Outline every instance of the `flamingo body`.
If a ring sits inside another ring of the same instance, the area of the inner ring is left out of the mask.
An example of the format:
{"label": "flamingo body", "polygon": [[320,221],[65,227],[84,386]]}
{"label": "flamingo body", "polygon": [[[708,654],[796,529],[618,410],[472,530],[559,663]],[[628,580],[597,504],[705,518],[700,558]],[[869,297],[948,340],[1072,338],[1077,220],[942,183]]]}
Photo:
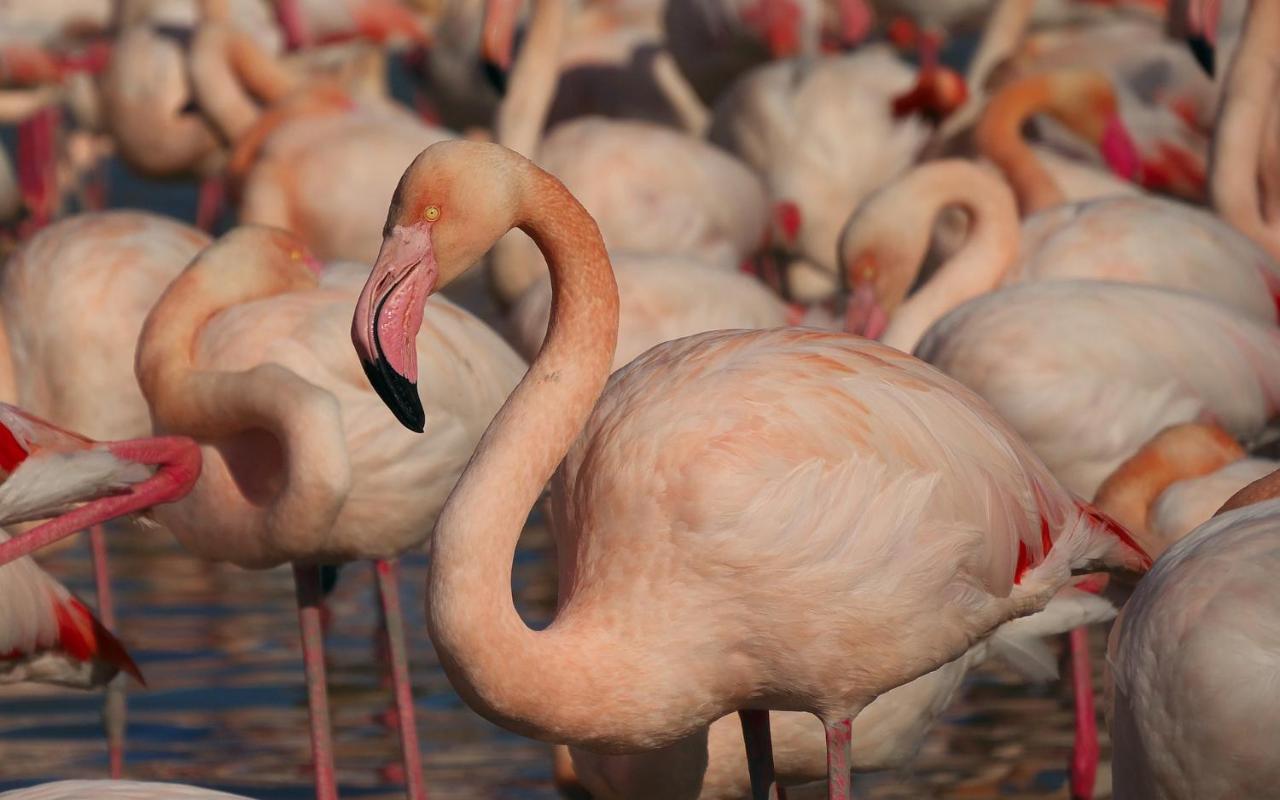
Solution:
{"label": "flamingo body", "polygon": [[113,780],[66,780],[0,793],[2,800],[86,800],[90,798],[97,800],[250,800],[242,796],[191,786],[169,783]]}
{"label": "flamingo body", "polygon": [[1186,800],[1211,797],[1234,797],[1261,800],[1272,795],[1280,780],[1280,762],[1271,744],[1280,733],[1280,714],[1273,686],[1280,664],[1280,593],[1275,592],[1274,577],[1280,565],[1280,501],[1271,500],[1218,515],[1169,549],[1139,585],[1113,630],[1109,648],[1113,679],[1111,723],[1114,756],[1113,779],[1116,800]]}
{"label": "flamingo body", "polygon": [[965,303],[934,324],[914,352],[985,397],[1071,490],[1091,497],[1101,482],[1125,459],[1166,426],[1204,418],[1210,419],[1244,440],[1258,435],[1275,412],[1280,395],[1280,331],[1199,297],[1155,287],[1090,281],[1057,281],[1012,286]]}
{"label": "flamingo body", "polygon": [[209,240],[200,231],[164,217],[128,210],[77,215],[49,226],[25,243],[5,264],[0,299],[16,383],[17,403],[65,427],[98,439],[119,439],[146,435],[152,430],[147,408],[133,374],[134,346],[146,315],[167,285]]}

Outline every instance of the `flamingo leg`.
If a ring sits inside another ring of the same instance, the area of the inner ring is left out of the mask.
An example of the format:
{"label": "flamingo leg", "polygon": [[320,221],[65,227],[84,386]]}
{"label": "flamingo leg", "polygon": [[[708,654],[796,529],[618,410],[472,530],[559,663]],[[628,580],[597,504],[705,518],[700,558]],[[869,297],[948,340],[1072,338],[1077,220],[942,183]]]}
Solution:
{"label": "flamingo leg", "polygon": [[[112,779],[120,779],[123,773],[124,748],[126,723],[125,675],[119,674],[108,683],[104,705],[104,722],[108,744],[109,774]],[[113,631],[118,631],[111,589],[108,557],[104,531],[102,524],[91,526],[90,539],[99,617],[105,627]]]}
{"label": "flamingo leg", "polygon": [[309,705],[311,747],[317,800],[337,800],[338,796],[334,771],[333,751],[324,659],[321,614],[322,597],[319,566],[296,564],[293,565]]}
{"label": "flamingo leg", "polygon": [[422,763],[418,740],[401,606],[400,602],[397,565],[395,560],[379,560],[374,562],[386,631],[386,638],[403,758],[407,795],[410,800],[425,800],[427,795],[423,779]]}
{"label": "flamingo leg", "polygon": [[211,234],[221,215],[225,196],[225,185],[222,176],[211,176],[202,180],[199,187],[195,223],[197,228]]}
{"label": "flamingo leg", "polygon": [[1073,688],[1074,692],[1075,735],[1070,773],[1071,800],[1089,800],[1093,798],[1099,754],[1099,748],[1091,664],[1087,628],[1081,627],[1072,630],[1069,634]]}
{"label": "flamingo leg", "polygon": [[776,781],[773,758],[769,717],[768,710],[739,710],[739,715],[742,727],[752,790],[752,800],[786,800]]}
{"label": "flamingo leg", "polygon": [[57,206],[57,163],[56,146],[59,123],[59,110],[52,106],[45,106],[20,124],[18,130],[18,167],[20,187],[29,215],[24,232],[29,235],[42,228],[52,221]]}
{"label": "flamingo leg", "polygon": [[828,800],[852,800],[851,783],[851,719],[845,719],[832,723],[824,723],[826,730],[827,759],[828,767]]}

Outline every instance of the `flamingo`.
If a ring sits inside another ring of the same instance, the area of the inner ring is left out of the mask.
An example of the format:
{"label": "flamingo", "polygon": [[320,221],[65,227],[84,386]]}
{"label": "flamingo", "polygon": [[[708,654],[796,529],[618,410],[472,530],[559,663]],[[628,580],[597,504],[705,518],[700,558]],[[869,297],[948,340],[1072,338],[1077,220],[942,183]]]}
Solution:
{"label": "flamingo", "polygon": [[26,553],[94,524],[180,497],[189,489],[199,471],[199,454],[190,440],[176,438],[98,443],[57,427],[8,404],[0,403],[0,526],[55,517],[16,538],[0,531],[0,684],[34,681],[88,689],[105,684],[122,670],[141,682],[141,674],[125,649],[80,600],[38,566]]}
{"label": "flamingo", "polygon": [[1276,472],[1241,490],[1218,514],[1168,550],[1138,586],[1112,631],[1108,650],[1113,684],[1110,721],[1113,746],[1113,796],[1118,800],[1186,800],[1209,797],[1235,797],[1256,800],[1271,796],[1280,779],[1280,762],[1271,744],[1280,727],[1273,684],[1280,667],[1280,594],[1274,590],[1274,577],[1280,565],[1280,505]]}
{"label": "flamingo", "polygon": [[[556,90],[559,60],[566,32],[568,9],[566,0],[537,0],[529,33],[512,72],[511,84],[494,123],[497,142],[536,161],[570,187],[596,218],[610,249],[637,255],[691,256],[731,271],[756,251],[765,237],[768,214],[764,186],[742,162],[700,139],[645,121],[582,117],[557,125],[544,140],[542,131]],[[491,277],[497,302],[508,307],[546,272],[537,249],[523,234],[514,233],[502,240],[492,256]]]}
{"label": "flamingo", "polygon": [[346,310],[356,300],[355,267],[323,270],[297,238],[281,230],[251,226],[235,229],[199,255],[169,286],[150,312],[139,338],[135,371],[157,429],[188,434],[200,443],[206,465],[200,479],[185,499],[156,510],[156,516],[188,550],[202,557],[257,569],[293,562],[311,707],[311,732],[319,797],[334,797],[319,611],[319,565],[373,558],[387,616],[393,681],[410,795],[424,796],[398,606],[394,557],[421,544],[481,432],[517,378],[522,362],[495,334],[469,314],[443,300],[433,302],[426,318],[432,332],[462,358],[423,357],[431,376],[453,390],[430,408],[445,435],[434,441],[409,436],[376,416],[377,396],[363,385],[358,362],[341,346]]}
{"label": "flamingo", "polygon": [[1095,501],[1096,505],[1144,540],[1144,549],[1155,557],[1210,518],[1229,498],[1249,484],[1275,471],[1280,465],[1269,459],[1247,457],[1242,447],[1228,434],[1216,426],[1199,423],[1183,423],[1161,431],[1121,465],[1099,488]]}
{"label": "flamingo", "polygon": [[[591,217],[560,182],[519,155],[494,144],[457,141],[433,145],[409,167],[390,205],[383,248],[356,307],[351,336],[367,375],[397,419],[414,431],[424,428],[415,342],[427,298],[471,266],[511,227],[521,225],[544,250],[556,296],[549,334],[528,372],[487,431],[436,522],[428,592],[429,628],[443,667],[463,699],[483,716],[521,734],[605,752],[634,752],[687,744],[727,712],[746,711],[758,791],[769,783],[766,709],[810,711],[825,722],[831,798],[848,798],[850,720],[877,696],[957,658],[1002,623],[1042,608],[1075,570],[1091,563],[1140,570],[1148,563],[1123,530],[1065,492],[1028,450],[975,395],[908,355],[856,337],[803,329],[708,333],[657,346],[606,383],[617,337],[617,294],[604,244]],[[517,617],[509,592],[511,556],[528,511],[563,459],[551,491],[561,573],[559,613],[546,630],[533,632]]]}
{"label": "flamingo", "polygon": [[1182,422],[1211,421],[1246,442],[1260,434],[1280,405],[1280,329],[1239,315],[1235,310],[1196,296],[1159,287],[1096,281],[1054,281],[1011,286],[964,303],[935,324],[914,349],[915,354],[973,389],[993,405],[1067,487],[1081,496],[1093,497],[1102,481],[1161,429]]}
{"label": "flamingo", "polygon": [[[367,198],[390,196],[402,165],[428,144],[453,134],[423,123],[407,110],[386,101],[359,101],[330,81],[305,82],[296,72],[286,69],[246,37],[227,30],[219,21],[222,12],[217,3],[209,3],[208,20],[198,37],[201,68],[193,71],[197,94],[224,135],[235,142],[229,168],[242,185],[240,222],[285,228],[299,234],[322,259],[370,261],[378,250],[380,222]],[[333,188],[340,175],[343,182],[341,190]]]}
{"label": "flamingo", "polygon": [[[1110,620],[1116,612],[1108,602],[1088,592],[1068,587],[1056,594],[1043,611],[1001,625],[990,638],[972,647],[963,656],[877,698],[855,718],[852,728],[851,768],[855,773],[904,768],[915,757],[928,730],[961,691],[968,672],[992,656],[1002,657],[1030,679],[1043,680],[1056,676],[1056,662],[1040,640],[1086,624]],[[680,747],[635,755],[611,755],[557,746],[557,758],[572,758],[573,780],[597,798],[650,798],[711,800],[750,797],[749,769],[744,754],[744,734],[738,720],[732,714],[715,721],[707,731],[704,752]],[[797,712],[780,712],[769,715],[778,782],[786,786],[810,784],[827,779],[822,722],[811,715]]]}
{"label": "flamingo", "polygon": [[[785,266],[788,295],[802,303],[825,299],[835,292],[838,281],[834,256],[840,229],[862,198],[915,162],[929,136],[929,126],[906,106],[894,114],[894,103],[913,94],[914,72],[886,47],[877,44],[840,57],[778,61],[751,71],[717,101],[708,138],[738,156],[764,178],[773,206],[774,242],[791,260]],[[941,114],[964,99],[956,90],[960,81],[944,81],[953,91],[938,110]]]}
{"label": "flamingo", "polygon": [[[847,321],[849,328],[909,352],[934,322],[965,301],[1003,285],[1035,281],[1087,279],[1161,285],[1190,292],[1225,303],[1251,319],[1276,323],[1280,295],[1280,267],[1265,252],[1213,215],[1185,205],[1149,196],[1118,196],[1062,205],[1029,217],[1020,227],[1011,189],[988,170],[964,160],[946,159],[923,164],[872,195],[851,217],[841,237],[840,258],[851,293]],[[920,289],[906,296],[920,274],[936,217],[946,208],[963,207],[970,221],[969,237]],[[1182,232],[1177,238],[1165,235],[1170,229]]]}

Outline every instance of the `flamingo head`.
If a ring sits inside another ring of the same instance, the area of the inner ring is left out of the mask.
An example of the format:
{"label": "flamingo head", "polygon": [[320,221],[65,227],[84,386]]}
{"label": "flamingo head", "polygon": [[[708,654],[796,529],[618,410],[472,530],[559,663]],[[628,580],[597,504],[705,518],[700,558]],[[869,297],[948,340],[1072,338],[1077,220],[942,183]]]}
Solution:
{"label": "flamingo head", "polygon": [[[99,443],[61,428],[9,404],[0,404],[0,526],[57,516],[63,521],[75,510],[77,522],[68,521],[47,542],[110,518],[142,510],[156,503],[177,499],[189,491],[199,473],[200,455],[196,443],[183,437]],[[0,555],[0,565],[24,553]]]}
{"label": "flamingo head", "polygon": [[1140,172],[1141,160],[1137,146],[1120,116],[1118,99],[1110,78],[1104,74],[1093,70],[1062,70],[1049,77],[1052,115],[1078,135],[1098,148],[1109,168],[1117,175],[1128,180],[1135,180]]}
{"label": "flamingo head", "polygon": [[352,340],[370,383],[404,426],[421,433],[425,428],[425,414],[417,390],[417,339],[428,297],[477,262],[506,231],[523,221],[518,217],[529,161],[496,144],[453,139],[435,144],[421,153],[405,173],[391,201],[380,251],[354,311]]}
{"label": "flamingo head", "polygon": [[1194,57],[1207,74],[1214,75],[1215,67],[1215,56],[1221,12],[1221,0],[1175,0],[1168,10],[1169,33],[1172,38],[1185,40]]}
{"label": "flamingo head", "polygon": [[960,107],[969,96],[964,77],[955,71],[943,66],[921,68],[916,84],[909,90],[892,100],[892,112],[895,120],[913,114],[919,114],[936,125]]}
{"label": "flamingo head", "polygon": [[846,331],[874,339],[880,338],[887,326],[889,312],[882,300],[883,293],[882,288],[884,272],[879,268],[879,262],[874,252],[867,251],[848,262],[845,272],[848,294],[846,302],[845,325]]}
{"label": "flamingo head", "polygon": [[523,4],[521,0],[486,0],[481,43],[481,52],[483,67],[486,75],[495,88],[501,93],[505,90],[506,75],[512,64],[515,34],[520,10]]}

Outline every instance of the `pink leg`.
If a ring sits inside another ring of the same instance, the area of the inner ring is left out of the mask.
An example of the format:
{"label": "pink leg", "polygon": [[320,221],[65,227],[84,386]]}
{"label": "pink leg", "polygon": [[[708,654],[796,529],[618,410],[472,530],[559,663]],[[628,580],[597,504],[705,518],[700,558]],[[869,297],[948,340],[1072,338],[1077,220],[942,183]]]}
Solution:
{"label": "pink leg", "polygon": [[[119,674],[107,686],[104,708],[104,721],[106,729],[109,760],[109,774],[112,779],[122,778],[126,720],[125,675]],[[90,528],[90,538],[99,617],[104,626],[111,631],[118,631],[111,589],[107,550],[104,530],[100,524]]]}
{"label": "pink leg", "polygon": [[753,800],[785,800],[785,796],[776,782],[770,733],[769,714],[768,710],[739,710],[739,715],[742,727],[747,754],[748,769],[750,775]]}
{"label": "pink leg", "polygon": [[212,176],[205,179],[200,183],[197,204],[195,225],[201,230],[211,234],[221,214],[225,195],[225,186],[224,179],[220,176]]}
{"label": "pink leg", "polygon": [[294,573],[309,703],[311,747],[317,800],[337,800],[330,718],[328,703],[323,646],[323,636],[320,617],[321,594],[319,568],[311,565],[294,564]]}
{"label": "pink leg", "polygon": [[828,800],[851,800],[851,718],[832,723],[825,723],[828,767]]}
{"label": "pink leg", "polygon": [[1091,800],[1094,796],[1094,790],[1099,754],[1094,695],[1087,628],[1081,627],[1072,630],[1069,635],[1072,675],[1075,704],[1075,736],[1070,773],[1071,796],[1073,800]]}
{"label": "pink leg", "polygon": [[56,146],[59,112],[56,107],[46,106],[20,124],[18,131],[18,178],[23,198],[29,214],[24,231],[28,235],[42,228],[52,220],[57,203]]}
{"label": "pink leg", "polygon": [[398,589],[398,572],[395,560],[376,560],[375,566],[386,627],[386,635],[403,757],[407,795],[412,800],[424,800],[427,796],[423,778],[421,756],[419,748],[402,614]]}

